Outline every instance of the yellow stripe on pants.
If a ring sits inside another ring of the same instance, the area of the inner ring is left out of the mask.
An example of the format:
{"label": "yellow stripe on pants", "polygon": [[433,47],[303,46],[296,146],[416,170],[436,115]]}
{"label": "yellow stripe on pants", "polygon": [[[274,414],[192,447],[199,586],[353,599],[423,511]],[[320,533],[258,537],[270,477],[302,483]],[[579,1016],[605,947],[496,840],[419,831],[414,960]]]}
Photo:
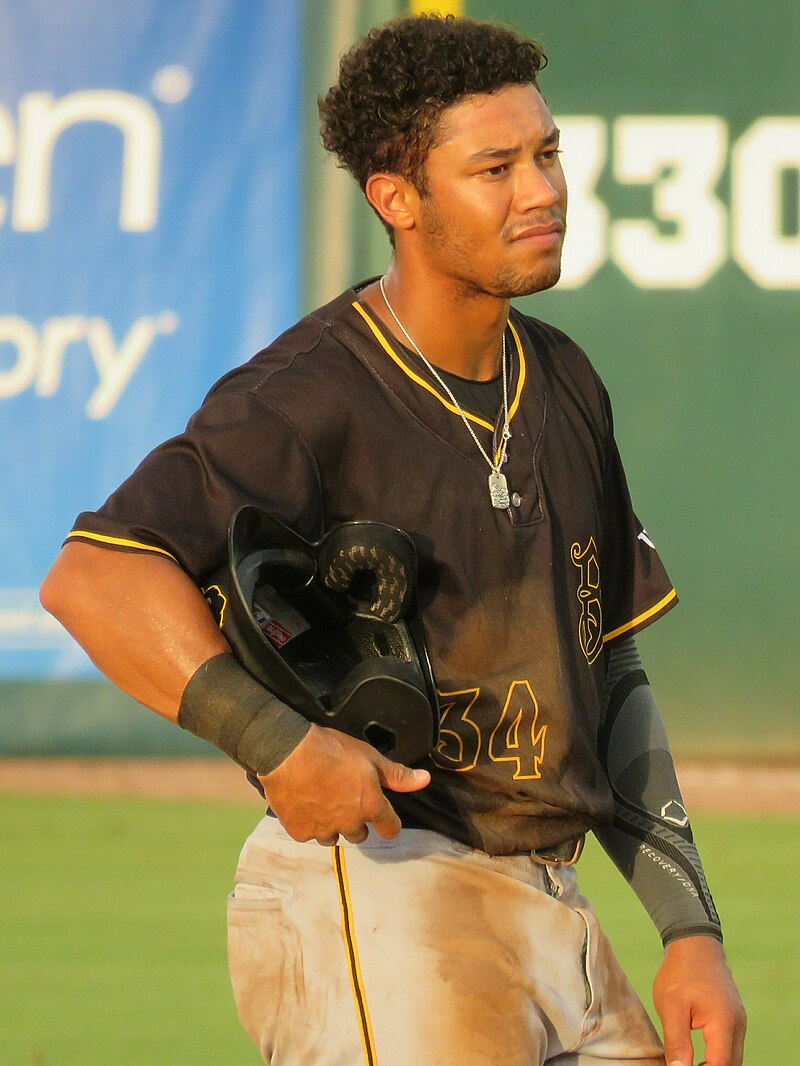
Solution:
{"label": "yellow stripe on pants", "polygon": [[366,1062],[367,1066],[378,1066],[365,991],[359,965],[358,953],[353,925],[353,916],[343,850],[340,846],[334,846],[333,851],[333,861],[337,879],[342,916],[343,931],[348,959],[348,965],[355,999]]}

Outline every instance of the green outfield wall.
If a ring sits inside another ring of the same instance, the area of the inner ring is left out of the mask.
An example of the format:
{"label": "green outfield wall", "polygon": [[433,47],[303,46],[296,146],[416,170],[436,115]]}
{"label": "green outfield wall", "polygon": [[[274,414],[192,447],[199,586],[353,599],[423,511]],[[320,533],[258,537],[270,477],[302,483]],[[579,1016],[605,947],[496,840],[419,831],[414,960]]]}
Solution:
{"label": "green outfield wall", "polygon": [[[541,87],[563,133],[563,160],[571,191],[564,278],[555,290],[520,301],[521,308],[566,330],[586,349],[612,394],[618,438],[636,506],[680,593],[681,605],[639,639],[676,751],[682,756],[800,760],[797,533],[800,510],[798,433],[800,289],[800,7],[792,0],[745,2],[670,0],[465,0],[466,15],[504,21],[539,39],[550,59]],[[335,76],[336,57],[361,31],[407,7],[391,0],[306,0],[304,218],[305,306],[315,306],[357,280],[383,271],[390,255],[386,238],[349,179],[325,159],[318,142],[315,100]],[[0,685],[0,750],[197,752],[190,739],[99,684]]]}

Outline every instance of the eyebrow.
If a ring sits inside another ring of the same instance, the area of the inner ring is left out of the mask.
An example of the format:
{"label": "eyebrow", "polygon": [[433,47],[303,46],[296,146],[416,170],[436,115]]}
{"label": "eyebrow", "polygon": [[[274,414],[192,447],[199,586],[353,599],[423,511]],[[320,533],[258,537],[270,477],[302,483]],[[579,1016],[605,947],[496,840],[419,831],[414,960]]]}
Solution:
{"label": "eyebrow", "polygon": [[[513,158],[522,151],[522,145],[518,144],[506,147],[492,147],[483,149],[469,156],[467,160],[468,163],[477,163],[487,161],[503,161]],[[542,146],[559,140],[560,130],[554,126],[546,131],[541,141]]]}

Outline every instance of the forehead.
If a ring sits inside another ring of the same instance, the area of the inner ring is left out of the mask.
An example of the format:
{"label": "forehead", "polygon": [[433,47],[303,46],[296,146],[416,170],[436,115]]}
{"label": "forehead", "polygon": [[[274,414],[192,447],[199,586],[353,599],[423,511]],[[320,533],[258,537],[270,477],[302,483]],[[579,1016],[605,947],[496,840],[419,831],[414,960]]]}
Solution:
{"label": "forehead", "polygon": [[510,85],[490,94],[474,94],[460,101],[442,113],[434,151],[442,149],[470,154],[488,147],[497,147],[540,140],[552,131],[555,123],[546,104],[534,85]]}

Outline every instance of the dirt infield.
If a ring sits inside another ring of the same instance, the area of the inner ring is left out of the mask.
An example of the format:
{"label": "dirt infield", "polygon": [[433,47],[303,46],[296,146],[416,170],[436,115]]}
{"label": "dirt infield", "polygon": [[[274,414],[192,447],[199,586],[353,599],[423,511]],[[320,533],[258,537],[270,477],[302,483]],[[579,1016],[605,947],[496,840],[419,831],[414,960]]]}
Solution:
{"label": "dirt infield", "polygon": [[[126,759],[122,758],[26,759],[0,757],[0,792],[24,792],[46,794],[125,795],[169,799],[207,800],[258,805],[263,801],[234,764],[221,759]],[[704,766],[683,764],[677,769],[685,801],[691,812],[704,813],[754,814],[759,812],[792,816],[800,814],[800,769],[787,767]]]}

